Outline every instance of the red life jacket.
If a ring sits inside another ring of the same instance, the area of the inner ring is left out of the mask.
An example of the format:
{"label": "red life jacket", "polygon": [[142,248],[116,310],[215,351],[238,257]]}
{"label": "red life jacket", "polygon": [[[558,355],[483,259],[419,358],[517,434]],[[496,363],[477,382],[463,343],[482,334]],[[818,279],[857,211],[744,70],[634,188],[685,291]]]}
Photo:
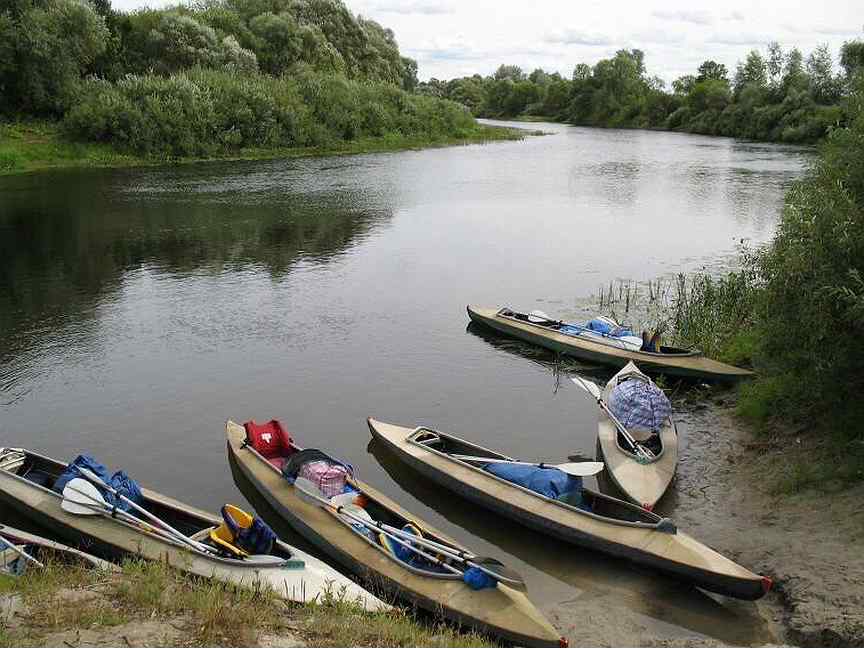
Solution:
{"label": "red life jacket", "polygon": [[274,419],[264,424],[258,424],[251,420],[243,424],[247,435],[247,443],[268,460],[287,457],[295,451],[290,434],[286,431],[278,420]]}

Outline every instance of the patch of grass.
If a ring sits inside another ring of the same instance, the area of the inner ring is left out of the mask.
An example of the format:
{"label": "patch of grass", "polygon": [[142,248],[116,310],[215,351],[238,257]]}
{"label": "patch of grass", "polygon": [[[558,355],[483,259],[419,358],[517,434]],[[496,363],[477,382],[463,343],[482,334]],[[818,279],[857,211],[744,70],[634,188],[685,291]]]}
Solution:
{"label": "patch of grass", "polygon": [[65,138],[58,124],[44,121],[28,121],[24,122],[0,123],[0,176],[64,168],[105,168],[197,163],[207,161],[257,160],[389,152],[522,139],[526,135],[524,131],[480,124],[470,137],[450,136],[431,137],[425,136],[405,136],[393,133],[380,137],[370,137],[338,143],[330,146],[285,148],[245,148],[229,154],[218,154],[208,158],[187,157],[181,158],[151,157],[120,153],[107,144],[72,142]]}
{"label": "patch of grass", "polygon": [[324,605],[320,606],[308,606],[298,611],[302,620],[301,631],[314,646],[371,646],[441,647],[452,646],[469,647],[496,646],[494,642],[477,633],[464,634],[443,623],[432,626],[420,623],[411,613],[403,611],[370,613]]}
{"label": "patch of grass", "polygon": [[423,623],[411,613],[399,609],[376,613],[366,612],[346,598],[344,591],[331,591],[316,604],[300,606],[284,602],[269,588],[249,589],[185,575],[163,563],[129,559],[123,565],[122,573],[107,573],[50,563],[47,570],[30,570],[9,585],[10,591],[20,594],[27,608],[15,631],[0,626],[0,647],[27,644],[39,645],[40,638],[58,630],[95,629],[157,618],[189,634],[187,642],[197,645],[253,645],[260,634],[298,634],[312,645],[331,646],[492,646],[489,640],[476,633],[463,634],[443,623]]}

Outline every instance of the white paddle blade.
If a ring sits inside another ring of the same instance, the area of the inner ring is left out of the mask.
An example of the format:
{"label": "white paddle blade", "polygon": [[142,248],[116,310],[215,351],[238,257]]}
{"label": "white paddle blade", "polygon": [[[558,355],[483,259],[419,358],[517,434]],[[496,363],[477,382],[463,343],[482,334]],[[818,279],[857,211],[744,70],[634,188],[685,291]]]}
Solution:
{"label": "white paddle blade", "polygon": [[596,475],[604,469],[604,464],[601,462],[584,462],[579,462],[559,464],[554,467],[572,476],[583,477]]}
{"label": "white paddle blade", "polygon": [[528,317],[528,321],[533,323],[537,323],[550,320],[549,316],[545,312],[538,310],[534,310],[529,313]]}
{"label": "white paddle blade", "polygon": [[81,478],[76,478],[69,481],[64,488],[62,493],[64,499],[82,505],[98,505],[106,508],[110,508],[99,490],[90,482]]}
{"label": "white paddle blade", "polygon": [[575,384],[589,393],[596,398],[600,398],[601,394],[600,387],[591,381],[587,381],[578,377],[571,377],[571,381]]}
{"label": "white paddle blade", "polygon": [[92,505],[84,505],[64,498],[61,502],[61,508],[66,512],[76,515],[89,515],[93,516],[100,515],[101,511],[96,508]]}

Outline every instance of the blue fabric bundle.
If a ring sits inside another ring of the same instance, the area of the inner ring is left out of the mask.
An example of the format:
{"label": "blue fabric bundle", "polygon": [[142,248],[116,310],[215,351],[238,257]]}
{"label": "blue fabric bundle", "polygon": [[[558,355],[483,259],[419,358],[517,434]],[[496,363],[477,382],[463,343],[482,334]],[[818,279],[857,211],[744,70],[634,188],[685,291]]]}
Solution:
{"label": "blue fabric bundle", "polygon": [[582,478],[571,476],[556,468],[542,468],[538,466],[530,466],[507,463],[490,463],[483,466],[484,470],[501,478],[553,499],[557,499],[576,490],[582,490]]}
{"label": "blue fabric bundle", "polygon": [[479,590],[487,588],[492,588],[497,586],[497,581],[485,572],[476,567],[469,567],[463,574],[463,581],[473,590]]}
{"label": "blue fabric bundle", "polygon": [[[109,476],[108,469],[89,454],[81,454],[76,457],[61,474],[55,482],[53,489],[60,494],[68,482],[76,478],[88,479],[77,469],[80,466],[91,471],[125,497],[139,505],[143,503],[143,497],[137,483],[121,470]],[[126,512],[134,512],[128,503],[116,497],[111,493],[102,489],[102,495],[108,504]]]}

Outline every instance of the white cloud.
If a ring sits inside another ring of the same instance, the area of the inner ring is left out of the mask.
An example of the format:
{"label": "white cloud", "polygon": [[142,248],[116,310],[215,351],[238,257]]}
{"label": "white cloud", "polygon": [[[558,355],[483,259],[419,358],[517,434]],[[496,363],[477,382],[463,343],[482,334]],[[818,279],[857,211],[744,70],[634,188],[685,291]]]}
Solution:
{"label": "white cloud", "polygon": [[852,38],[857,37],[864,37],[864,32],[862,32],[862,28],[836,27],[832,26],[822,26],[813,28],[813,32],[820,35],[835,36],[843,36]]}
{"label": "white cloud", "polygon": [[385,0],[382,2],[375,2],[369,7],[372,11],[384,13],[410,15],[410,14],[431,15],[441,15],[454,13],[455,9],[447,3],[439,2],[432,0]]}
{"label": "white cloud", "polygon": [[635,43],[662,44],[671,44],[680,43],[685,40],[685,36],[683,32],[679,30],[656,29],[654,30],[644,30],[635,32],[630,34],[628,40]]}
{"label": "white cloud", "polygon": [[709,11],[699,10],[660,10],[652,12],[653,17],[663,20],[680,21],[700,25],[709,25],[713,23],[714,19],[712,15]]}
{"label": "white cloud", "polygon": [[775,40],[775,37],[763,34],[743,32],[737,32],[735,33],[715,33],[707,38],[705,41],[707,43],[725,45],[743,45],[756,46],[765,45]]}
{"label": "white cloud", "polygon": [[572,29],[568,29],[548,34],[542,39],[547,43],[554,44],[596,46],[605,46],[613,44],[613,40],[604,34],[592,33]]}

